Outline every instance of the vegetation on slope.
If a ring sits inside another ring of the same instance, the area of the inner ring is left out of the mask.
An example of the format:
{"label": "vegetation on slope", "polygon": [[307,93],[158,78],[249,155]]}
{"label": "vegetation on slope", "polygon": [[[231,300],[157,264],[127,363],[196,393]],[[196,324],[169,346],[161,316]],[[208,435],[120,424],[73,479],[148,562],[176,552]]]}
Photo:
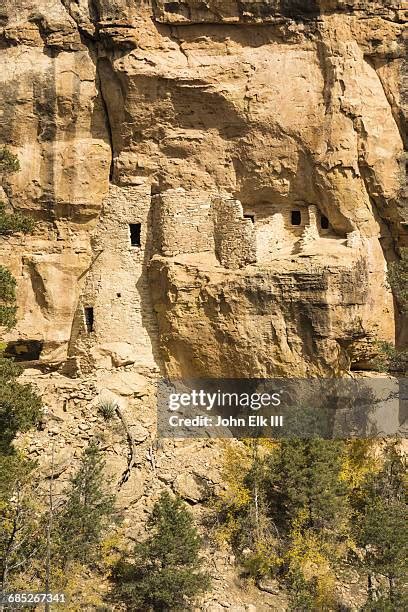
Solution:
{"label": "vegetation on slope", "polygon": [[354,569],[367,584],[367,603],[364,608],[382,610],[402,610],[408,601],[406,587],[407,575],[408,535],[404,524],[408,510],[406,461],[398,442],[385,443],[381,457],[375,457],[373,442],[364,440],[338,441],[314,438],[309,440],[295,439],[276,442],[252,440],[238,449],[228,448],[226,455],[225,476],[229,485],[224,494],[216,500],[219,536],[233,547],[239,560],[243,575],[251,578],[262,588],[262,581],[273,579],[288,590],[291,611],[342,610],[338,589],[338,576],[342,570]]}

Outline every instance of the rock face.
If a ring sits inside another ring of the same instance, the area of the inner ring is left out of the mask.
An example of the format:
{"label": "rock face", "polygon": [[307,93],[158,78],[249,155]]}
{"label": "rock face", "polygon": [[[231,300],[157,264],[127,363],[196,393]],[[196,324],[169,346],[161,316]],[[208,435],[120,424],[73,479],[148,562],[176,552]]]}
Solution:
{"label": "rock face", "polygon": [[[51,439],[56,443],[57,486],[62,488],[89,439],[96,436],[103,443],[109,475],[125,513],[125,532],[133,538],[141,535],[146,511],[163,487],[179,492],[199,514],[208,492],[221,487],[222,447],[216,441],[164,441],[155,439],[155,384],[159,375],[216,377],[343,376],[353,369],[370,368],[377,340],[408,343],[408,326],[396,308],[386,282],[387,267],[408,243],[408,209],[406,201],[406,54],[404,31],[408,15],[405,2],[390,0],[132,0],[3,0],[0,9],[0,146],[6,144],[20,159],[21,171],[4,178],[0,195],[8,207],[32,215],[37,222],[33,236],[0,237],[0,263],[10,268],[18,283],[18,325],[5,336],[9,352],[26,364],[25,380],[35,382],[48,408],[42,431],[27,435],[29,450],[49,476]],[[273,609],[286,609],[279,595],[237,591],[233,563],[213,550],[210,556],[216,571],[214,593],[202,609],[219,610],[225,601],[235,610]],[[99,404],[109,398],[118,403],[134,439],[135,454],[127,480],[118,486],[128,466],[128,445],[120,421],[104,422]]]}
{"label": "rock face", "polygon": [[18,279],[19,325],[6,339],[11,342],[41,343],[41,361],[73,362],[85,369],[128,366],[154,368],[158,363],[167,373],[248,376],[282,374],[341,374],[370,360],[374,339],[398,340],[401,324],[385,282],[385,268],[407,241],[407,211],[404,200],[406,124],[403,74],[405,58],[403,31],[407,14],[402,2],[264,0],[260,2],[165,1],[127,3],[119,0],[93,2],[6,0],[0,13],[1,97],[0,139],[19,155],[22,169],[3,185],[10,206],[31,213],[38,221],[34,237],[1,239],[0,255]]}

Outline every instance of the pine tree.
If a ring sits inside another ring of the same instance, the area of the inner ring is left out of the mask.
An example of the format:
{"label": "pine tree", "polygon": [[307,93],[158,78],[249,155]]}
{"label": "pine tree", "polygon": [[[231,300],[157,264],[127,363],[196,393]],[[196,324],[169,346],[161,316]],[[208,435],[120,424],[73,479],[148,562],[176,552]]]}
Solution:
{"label": "pine tree", "polygon": [[406,473],[406,459],[400,450],[397,442],[391,442],[384,448],[384,462],[381,470],[369,476],[363,486],[359,499],[359,505],[356,509],[354,528],[356,542],[365,552],[363,567],[367,573],[369,589],[369,600],[373,594],[371,589],[372,575],[385,577],[388,582],[388,587],[382,597],[384,605],[388,605],[387,601],[391,603],[408,596],[403,587],[407,578],[408,552],[408,532],[406,528],[406,519],[408,515],[408,505]]}
{"label": "pine tree", "polygon": [[408,560],[408,539],[407,528],[408,505],[400,501],[395,500],[389,501],[380,498],[370,502],[366,508],[358,536],[358,544],[365,549],[364,567],[375,575],[385,576],[388,581],[388,594],[391,601],[399,590],[399,581],[406,575]]}
{"label": "pine tree", "polygon": [[323,528],[327,530],[337,529],[342,522],[340,518],[345,516],[346,494],[345,486],[340,477],[343,463],[345,448],[345,442],[318,438],[303,439],[296,438],[282,440],[279,451],[271,456],[270,465],[270,504],[275,516],[275,520],[286,534],[290,529],[293,520],[302,510],[307,516],[305,527],[315,529]]}
{"label": "pine tree", "polygon": [[149,535],[146,541],[135,546],[133,562],[121,561],[116,569],[114,576],[117,586],[116,592],[119,599],[125,602],[128,610],[149,610],[160,611],[188,609],[195,597],[209,589],[209,576],[201,568],[202,562],[199,556],[201,542],[189,511],[178,497],[172,498],[167,492],[162,494],[153,509],[147,524]]}
{"label": "pine tree", "polygon": [[114,506],[115,496],[105,492],[103,472],[105,465],[101,452],[96,443],[91,443],[84,451],[79,469],[71,479],[69,487],[65,492],[66,502],[56,518],[55,527],[56,548],[63,565],[67,565],[71,561],[77,561],[83,563],[89,563],[97,558],[98,546],[107,527],[115,518],[115,511]]}
{"label": "pine tree", "polygon": [[336,605],[333,589],[335,578],[335,567],[343,554],[342,544],[348,531],[348,508],[345,485],[341,477],[345,452],[345,442],[317,437],[304,439],[296,438],[282,440],[278,452],[272,455],[270,466],[270,505],[274,519],[284,539],[284,568],[283,577],[289,590],[293,610],[332,610]]}

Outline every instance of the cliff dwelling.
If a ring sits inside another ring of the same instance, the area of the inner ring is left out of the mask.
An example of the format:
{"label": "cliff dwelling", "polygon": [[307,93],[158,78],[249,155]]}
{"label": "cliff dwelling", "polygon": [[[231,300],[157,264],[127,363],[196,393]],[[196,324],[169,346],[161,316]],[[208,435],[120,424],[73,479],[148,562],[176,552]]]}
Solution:
{"label": "cliff dwelling", "polygon": [[[110,21],[115,11],[104,5],[102,18],[88,14],[85,2],[74,16],[58,2],[56,28],[50,26],[49,43],[37,37],[30,44],[4,47],[3,92],[13,90],[17,64],[24,103],[3,94],[5,140],[20,160],[22,170],[8,178],[5,193],[12,204],[41,220],[41,229],[23,240],[15,235],[2,242],[0,254],[17,279],[20,309],[17,325],[6,338],[9,343],[31,337],[33,328],[43,344],[39,360],[74,361],[80,370],[125,363],[153,369],[163,359],[165,372],[244,375],[283,373],[298,368],[300,373],[343,372],[370,353],[373,338],[392,342],[403,333],[385,280],[388,263],[394,261],[407,233],[401,197],[402,168],[405,164],[397,84],[399,20],[388,20],[384,46],[378,47],[373,21],[362,20],[358,11],[335,12],[299,23],[286,15],[276,17],[278,1],[262,16],[247,2],[245,19],[232,2],[231,14],[195,6],[185,12],[167,11],[164,4],[146,2],[134,9],[118,9],[126,25],[117,30]],[[237,364],[224,340],[248,356],[248,363]],[[78,30],[99,32],[101,49],[80,35]],[[390,66],[375,63],[387,55],[390,51]],[[37,91],[42,91],[45,102],[38,106]],[[48,54],[48,46],[59,49],[55,57]],[[334,17],[346,27],[335,30]],[[196,340],[198,328],[207,341]],[[17,50],[28,56],[20,62]],[[47,128],[59,126],[54,136]],[[148,46],[139,44],[145,35]]]}
{"label": "cliff dwelling", "polygon": [[345,237],[338,234],[330,226],[329,220],[316,206],[299,203],[294,206],[290,204],[282,205],[276,205],[266,202],[260,202],[248,209],[244,206],[243,219],[249,218],[254,224],[257,257],[257,261],[262,262],[272,261],[276,258],[283,257],[288,257],[302,251],[307,252],[308,247],[312,247],[312,242],[319,241],[322,251],[328,248],[332,250],[335,246],[341,247],[346,244]]}
{"label": "cliff dwelling", "polygon": [[[0,423],[10,440],[0,450],[5,468],[0,490],[0,551],[0,593],[19,606],[22,585],[34,594],[67,593],[67,610],[199,610],[203,612],[246,612],[302,610],[367,610],[395,608],[397,586],[406,600],[401,568],[392,573],[383,536],[374,544],[366,538],[378,535],[378,516],[386,522],[389,507],[400,513],[400,468],[394,472],[395,444],[388,465],[373,446],[336,439],[332,448],[306,435],[301,417],[299,435],[264,444],[254,426],[254,445],[234,431],[190,431],[187,439],[162,433],[170,403],[161,411],[163,380],[173,385],[211,379],[208,388],[243,386],[258,392],[266,380],[287,379],[297,390],[301,410],[310,408],[298,379],[338,382],[375,381],[388,396],[388,381],[399,382],[392,361],[408,350],[407,268],[408,263],[407,136],[407,2],[391,0],[0,0],[0,354],[0,379]],[[151,545],[157,527],[147,519],[164,491],[185,506],[199,532],[183,540],[179,510],[160,512],[175,535],[175,547]],[[210,574],[212,590],[194,601],[179,586],[200,585],[200,566]],[[182,401],[172,416],[189,417]],[[195,563],[183,566],[192,549],[198,549]],[[139,563],[144,550],[154,555],[147,565]],[[375,404],[370,395],[363,407],[365,416]],[[388,524],[391,545],[398,545],[394,529]],[[389,282],[393,274],[402,276],[404,286]],[[196,405],[211,420],[216,412]],[[348,394],[337,403],[348,410]],[[40,396],[30,409],[32,394]]]}

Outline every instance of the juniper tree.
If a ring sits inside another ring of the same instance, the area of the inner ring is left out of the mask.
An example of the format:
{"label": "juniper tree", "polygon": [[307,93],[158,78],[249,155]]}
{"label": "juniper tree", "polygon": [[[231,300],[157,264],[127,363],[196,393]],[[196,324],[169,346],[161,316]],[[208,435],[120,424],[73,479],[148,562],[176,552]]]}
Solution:
{"label": "juniper tree", "polygon": [[388,282],[393,292],[403,311],[408,311],[408,248],[401,248],[401,259],[390,264],[387,275]]}
{"label": "juniper tree", "polygon": [[154,506],[147,523],[148,537],[143,543],[136,544],[132,561],[122,560],[118,565],[114,574],[117,597],[126,604],[128,610],[149,610],[160,611],[188,609],[196,597],[209,589],[210,583],[208,574],[201,569],[202,563],[200,555],[201,540],[194,525],[193,518],[180,498],[171,496],[165,491]]}
{"label": "juniper tree", "polygon": [[27,431],[38,423],[40,419],[42,402],[31,386],[27,384],[22,384],[17,381],[17,377],[21,374],[22,370],[18,365],[7,359],[0,357],[0,386],[1,390],[0,399],[0,454],[7,455],[15,453],[12,443],[17,433]]}

